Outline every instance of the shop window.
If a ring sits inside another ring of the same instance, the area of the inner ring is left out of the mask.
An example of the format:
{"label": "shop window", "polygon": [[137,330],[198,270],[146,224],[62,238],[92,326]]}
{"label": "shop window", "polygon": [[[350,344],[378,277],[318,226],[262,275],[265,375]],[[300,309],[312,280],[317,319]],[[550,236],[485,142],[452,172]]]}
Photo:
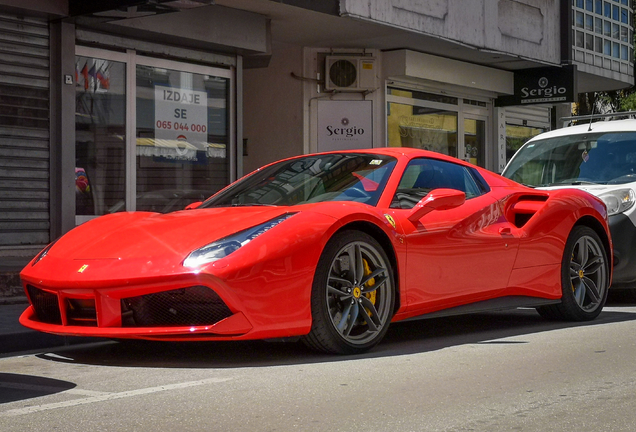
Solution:
{"label": "shop window", "polygon": [[389,102],[387,108],[388,114],[387,119],[389,147],[411,147],[429,150],[452,156],[457,157],[458,129],[458,116],[457,112],[439,110],[435,109]]}
{"label": "shop window", "polygon": [[533,127],[516,125],[506,124],[506,163],[508,163],[517,150],[530,139],[539,134],[545,132],[545,129]]}
{"label": "shop window", "polygon": [[212,76],[137,64],[136,73],[137,91],[136,110],[137,114],[136,143],[136,174],[137,210],[165,212],[183,209],[189,203],[203,200],[228,184],[227,160],[227,112],[228,80]]}
{"label": "shop window", "polygon": [[[81,223],[96,216],[128,210],[154,211],[164,213],[182,209],[188,204],[205,199],[228,184],[230,180],[228,147],[230,136],[228,125],[230,74],[228,70],[158,59],[124,55],[79,46],[76,58],[76,140],[75,148],[76,210],[76,223]],[[126,75],[127,70],[135,71],[134,86],[130,88],[130,80]],[[135,118],[134,127],[126,123]]]}

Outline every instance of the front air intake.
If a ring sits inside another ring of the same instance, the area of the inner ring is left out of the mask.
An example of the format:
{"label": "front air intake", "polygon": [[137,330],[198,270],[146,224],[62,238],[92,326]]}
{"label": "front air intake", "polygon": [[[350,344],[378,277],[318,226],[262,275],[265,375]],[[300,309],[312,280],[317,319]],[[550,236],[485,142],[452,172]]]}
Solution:
{"label": "front air intake", "polygon": [[62,325],[61,315],[57,295],[37,288],[31,285],[27,285],[27,292],[32,305],[33,305],[37,319],[42,323]]}
{"label": "front air intake", "polygon": [[171,326],[195,326],[212,325],[232,315],[232,313],[227,306],[213,290],[204,286],[196,286],[180,289],[121,299],[122,327],[148,327]]}

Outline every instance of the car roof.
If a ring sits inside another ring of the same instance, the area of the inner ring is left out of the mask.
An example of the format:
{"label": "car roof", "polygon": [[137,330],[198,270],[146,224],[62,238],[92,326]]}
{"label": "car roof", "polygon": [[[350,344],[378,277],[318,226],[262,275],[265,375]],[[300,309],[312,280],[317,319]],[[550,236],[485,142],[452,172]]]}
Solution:
{"label": "car roof", "polygon": [[573,135],[581,135],[589,133],[608,132],[636,132],[636,119],[625,119],[623,120],[599,121],[600,122],[586,123],[562,128],[539,134],[527,142],[530,142],[549,138]]}

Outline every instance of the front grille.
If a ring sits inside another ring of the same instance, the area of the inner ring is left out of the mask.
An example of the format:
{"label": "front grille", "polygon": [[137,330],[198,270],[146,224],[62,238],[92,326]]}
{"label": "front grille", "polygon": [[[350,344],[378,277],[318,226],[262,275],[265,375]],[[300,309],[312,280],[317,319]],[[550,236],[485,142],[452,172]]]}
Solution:
{"label": "front grille", "polygon": [[49,324],[57,324],[61,326],[62,322],[57,295],[37,288],[31,285],[27,285],[27,291],[32,304],[34,308],[37,319],[41,322]]}
{"label": "front grille", "polygon": [[232,313],[227,306],[213,290],[204,286],[196,286],[185,288],[121,299],[122,327],[181,326],[194,326],[211,325],[232,315]]}

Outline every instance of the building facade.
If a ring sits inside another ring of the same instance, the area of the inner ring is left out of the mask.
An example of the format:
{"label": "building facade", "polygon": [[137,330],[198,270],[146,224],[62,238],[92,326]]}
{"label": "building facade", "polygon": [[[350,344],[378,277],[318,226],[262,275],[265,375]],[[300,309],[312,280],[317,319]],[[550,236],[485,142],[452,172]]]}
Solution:
{"label": "building facade", "polygon": [[104,3],[75,0],[0,0],[0,256],[31,255],[69,229],[94,217],[120,211],[170,211],[203,199],[242,175],[278,158],[331,149],[403,146],[424,148],[455,156],[499,172],[514,149],[531,136],[556,126],[555,117],[568,114],[570,99],[579,92],[620,89],[633,85],[633,6],[629,0],[445,0],[427,1],[405,0],[280,0],[112,0]]}

